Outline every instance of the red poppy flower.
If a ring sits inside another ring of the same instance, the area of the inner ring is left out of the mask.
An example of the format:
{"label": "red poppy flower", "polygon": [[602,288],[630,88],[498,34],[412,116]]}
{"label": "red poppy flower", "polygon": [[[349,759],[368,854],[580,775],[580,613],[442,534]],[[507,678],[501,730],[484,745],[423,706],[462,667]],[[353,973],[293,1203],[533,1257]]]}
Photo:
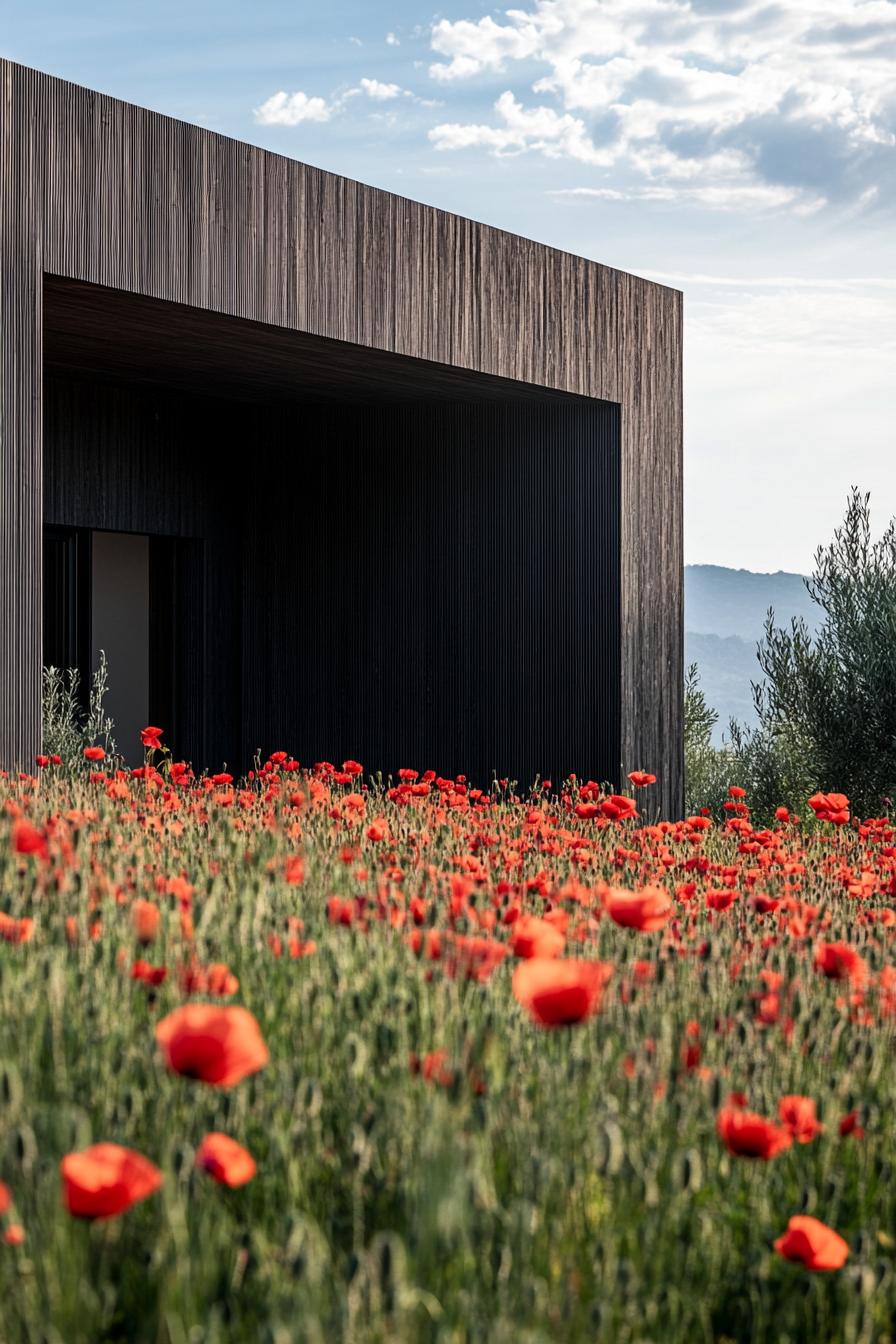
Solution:
{"label": "red poppy flower", "polygon": [[858,1111],[854,1109],[845,1115],[840,1119],[838,1127],[839,1135],[844,1138],[851,1135],[856,1139],[864,1138],[865,1134],[865,1129],[858,1124],[859,1116]]}
{"label": "red poppy flower", "polygon": [[13,944],[19,944],[27,942],[31,939],[34,929],[34,920],[29,917],[15,918],[0,912],[0,939]]}
{"label": "red poppy flower", "polygon": [[205,971],[205,980],[207,992],[218,997],[228,997],[236,993],[239,989],[239,980],[230,970],[229,966],[225,963],[211,963]]}
{"label": "red poppy flower", "polygon": [[575,959],[545,958],[533,958],[520,963],[514,972],[512,986],[515,997],[540,1025],[551,1027],[574,1024],[585,1019],[599,1009],[602,992],[612,973],[612,966],[607,963]]}
{"label": "red poppy flower", "polygon": [[256,1164],[250,1153],[231,1137],[219,1132],[213,1132],[206,1135],[196,1152],[196,1164],[220,1183],[232,1188],[242,1186],[252,1179],[256,1173]]}
{"label": "red poppy flower", "polygon": [[645,787],[656,782],[656,775],[643,771],[634,771],[629,773],[628,778],[631,783],[637,788]]}
{"label": "red poppy flower", "polygon": [[[487,981],[506,956],[508,951],[507,945],[496,939],[472,935],[446,934],[445,939],[447,945],[443,962],[447,975],[452,978],[458,975],[470,980]],[[426,954],[429,959],[439,959],[441,952],[441,943],[427,942]],[[437,930],[430,930],[429,934],[437,934]]]}
{"label": "red poppy flower", "polygon": [[114,1143],[97,1143],[82,1151],[69,1154],[60,1162],[65,1207],[73,1216],[90,1219],[111,1217],[123,1212],[133,1204],[149,1196],[161,1186],[163,1179],[161,1172],[144,1155]]}
{"label": "red poppy flower", "polygon": [[14,823],[12,831],[12,845],[14,852],[24,855],[34,854],[43,858],[47,856],[47,842],[43,832],[26,819],[20,818]]}
{"label": "red poppy flower", "polygon": [[739,897],[736,888],[723,888],[707,890],[705,900],[707,908],[719,912],[729,909]]}
{"label": "red poppy flower", "polygon": [[806,1268],[815,1271],[831,1271],[841,1268],[849,1254],[848,1244],[838,1233],[816,1218],[806,1215],[797,1215],[789,1218],[787,1231],[774,1242],[774,1248],[778,1254],[789,1260],[801,1262]]}
{"label": "red poppy flower", "polygon": [[291,855],[286,858],[284,866],[284,879],[288,885],[300,885],[304,880],[304,860],[302,855]]}
{"label": "red poppy flower", "polygon": [[162,984],[167,977],[168,971],[165,966],[153,966],[143,960],[136,960],[133,964],[131,970],[131,978],[144,983],[152,987],[156,987]]}
{"label": "red poppy flower", "polygon": [[561,955],[565,945],[565,935],[555,924],[532,915],[522,915],[514,922],[510,945],[513,952],[517,957],[526,959],[535,957],[552,958]]}
{"label": "red poppy flower", "polygon": [[38,755],[34,757],[35,763],[39,769],[43,769],[50,765],[50,757],[46,755]]}
{"label": "red poppy flower", "polygon": [[737,1156],[769,1160],[792,1145],[792,1136],[788,1130],[778,1126],[755,1113],[744,1110],[737,1106],[727,1106],[720,1111],[717,1118],[717,1131],[730,1152]]}
{"label": "red poppy flower", "polygon": [[820,943],[816,949],[814,962],[816,969],[830,979],[839,980],[848,980],[854,984],[863,984],[867,978],[867,963],[853,947],[843,942]]}
{"label": "red poppy flower", "polygon": [[217,1087],[230,1087],[259,1070],[268,1062],[269,1054],[256,1020],[250,1012],[241,1006],[222,1006],[206,1004],[187,1004],[175,1010],[158,1023],[155,1034],[169,1068],[173,1071]]}
{"label": "red poppy flower", "polygon": [[89,746],[84,749],[83,754],[85,759],[92,762],[98,762],[105,759],[105,752],[103,748],[99,746]]}
{"label": "red poppy flower", "polygon": [[12,1202],[11,1193],[8,1186],[4,1182],[0,1181],[0,1216],[4,1216],[10,1209]]}
{"label": "red poppy flower", "polygon": [[161,746],[160,738],[164,730],[158,727],[148,726],[141,730],[140,736],[142,745],[148,749],[159,749]]}
{"label": "red poppy flower", "polygon": [[796,1142],[803,1144],[808,1143],[823,1131],[823,1127],[818,1121],[816,1115],[816,1102],[810,1098],[799,1095],[787,1095],[780,1099],[778,1109],[780,1121]]}
{"label": "red poppy flower", "polygon": [[604,816],[612,820],[623,820],[638,816],[637,808],[633,799],[623,795],[614,795],[601,802],[600,809]]}
{"label": "red poppy flower", "polygon": [[648,886],[639,891],[628,891],[621,888],[610,888],[604,899],[604,907],[614,922],[624,927],[634,928],[644,932],[654,932],[663,927],[672,915],[673,907],[672,899],[665,889],[655,886]]}
{"label": "red poppy flower", "polygon": [[21,1225],[13,1223],[8,1225],[4,1231],[3,1236],[3,1240],[6,1245],[16,1247],[22,1245],[25,1239],[25,1233]]}
{"label": "red poppy flower", "polygon": [[807,801],[819,820],[826,821],[836,824],[843,824],[849,821],[849,801],[847,796],[839,793],[826,794],[822,793],[817,793]]}
{"label": "red poppy flower", "polygon": [[448,1062],[449,1058],[448,1051],[442,1048],[428,1052],[421,1060],[415,1052],[410,1055],[409,1066],[412,1074],[421,1076],[428,1082],[432,1082],[444,1087],[451,1087],[454,1082],[455,1074]]}
{"label": "red poppy flower", "polygon": [[131,914],[135,935],[140,943],[147,944],[153,941],[159,930],[161,915],[159,907],[152,902],[144,899],[136,899],[131,906]]}

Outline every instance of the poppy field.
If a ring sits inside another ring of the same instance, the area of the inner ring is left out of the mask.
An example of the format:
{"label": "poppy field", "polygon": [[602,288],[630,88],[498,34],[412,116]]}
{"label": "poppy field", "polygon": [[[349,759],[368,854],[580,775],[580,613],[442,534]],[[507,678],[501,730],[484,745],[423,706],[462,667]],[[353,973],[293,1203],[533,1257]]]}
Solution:
{"label": "poppy field", "polygon": [[144,730],[145,766],[119,770],[95,747],[75,766],[41,756],[30,773],[0,776],[0,1339],[53,1344],[121,1340],[179,1344],[405,1341],[452,1344],[538,1344],[542,1341],[885,1341],[896,1313],[896,1079],[892,1065],[896,999],[896,829],[887,817],[856,819],[840,793],[788,801],[769,828],[752,823],[748,798],[735,787],[722,813],[656,822],[651,774],[635,771],[621,794],[576,779],[523,791],[497,780],[489,790],[408,768],[394,780],[367,779],[358,762],[305,767],[278,751],[245,779],[194,774],[165,751],[161,729]]}

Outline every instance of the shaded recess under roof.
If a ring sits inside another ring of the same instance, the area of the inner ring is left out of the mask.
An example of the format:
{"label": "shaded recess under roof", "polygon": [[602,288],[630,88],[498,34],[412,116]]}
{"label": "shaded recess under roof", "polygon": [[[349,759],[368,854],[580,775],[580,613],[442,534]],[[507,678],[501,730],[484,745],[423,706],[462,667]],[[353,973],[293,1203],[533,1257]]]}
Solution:
{"label": "shaded recess under roof", "polygon": [[372,404],[423,401],[587,403],[593,399],[525,382],[404,355],[55,276],[44,277],[44,362],[48,373],[67,373],[132,384],[178,388],[240,401],[264,400]]}

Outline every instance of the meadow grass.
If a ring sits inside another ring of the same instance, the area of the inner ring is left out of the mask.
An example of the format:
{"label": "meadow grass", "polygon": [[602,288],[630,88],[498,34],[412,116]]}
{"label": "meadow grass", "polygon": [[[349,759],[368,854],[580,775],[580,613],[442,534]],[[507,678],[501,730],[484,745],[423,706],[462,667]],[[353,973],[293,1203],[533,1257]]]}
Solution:
{"label": "meadow grass", "polygon": [[[331,770],[286,773],[280,761],[246,784],[60,772],[0,780],[3,937],[0,947],[0,1174],[14,1201],[4,1223],[23,1227],[22,1245],[0,1245],[0,1338],[9,1343],[132,1340],[171,1344],[229,1341],[438,1341],[442,1344],[681,1341],[885,1341],[896,1306],[892,945],[895,866],[890,826],[780,824],[754,833],[743,802],[724,820],[663,827],[603,816],[597,790],[522,797],[497,787],[479,798],[448,781],[392,791]],[[221,1003],[241,1003],[256,1017],[271,1056],[265,1068],[224,1090],[167,1070],[155,1040],[156,1023],[186,999],[213,1002],[200,977],[211,963],[225,963],[239,984]],[[513,919],[518,912],[549,916],[565,933],[564,956],[613,963],[598,1009],[575,1024],[544,1028],[513,994]],[[60,1199],[60,1159],[103,1139],[146,1154],[164,1173],[162,1189],[116,1218],[74,1219]],[[733,1091],[771,1121],[784,1094],[813,1098],[824,1131],[766,1161],[734,1155],[717,1134],[717,1114]],[[818,1274],[775,1253],[773,1244],[796,1213],[811,1213],[845,1237],[850,1254],[842,1270]],[[637,890],[652,882],[673,896],[672,916],[657,933],[618,926],[605,910],[608,886]],[[209,1130],[229,1133],[255,1156],[256,1178],[232,1191],[196,1168],[194,1151]],[[852,945],[865,967],[838,981],[818,970],[819,947],[840,941]],[[133,976],[137,962],[167,970],[161,985]],[[141,924],[139,900],[158,907],[158,929]],[[714,891],[736,893],[726,910],[706,904]],[[857,1128],[841,1136],[840,1119],[855,1110]],[[760,914],[756,892],[779,904]]]}

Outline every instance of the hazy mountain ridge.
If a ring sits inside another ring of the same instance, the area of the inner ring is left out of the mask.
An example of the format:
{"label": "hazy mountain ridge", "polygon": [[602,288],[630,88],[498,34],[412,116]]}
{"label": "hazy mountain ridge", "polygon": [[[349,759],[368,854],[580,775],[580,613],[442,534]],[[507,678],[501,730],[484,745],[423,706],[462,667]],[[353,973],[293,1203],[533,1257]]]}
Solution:
{"label": "hazy mountain ridge", "polygon": [[804,616],[811,630],[815,629],[821,614],[819,608],[809,597],[803,576],[783,571],[767,574],[712,565],[687,565],[685,569],[685,630],[695,633],[732,636],[754,642],[760,638],[768,607],[774,608],[777,625],[788,624],[793,616]]}
{"label": "hazy mountain ridge", "polygon": [[684,572],[685,594],[685,664],[698,663],[701,686],[709,703],[719,714],[716,738],[726,729],[731,716],[750,724],[754,719],[751,683],[761,681],[762,675],[755,648],[762,635],[768,607],[773,607],[776,625],[788,625],[794,616],[803,616],[812,632],[816,630],[822,613],[810,598],[802,575],[783,571],[768,574],[713,565],[687,565]]}

